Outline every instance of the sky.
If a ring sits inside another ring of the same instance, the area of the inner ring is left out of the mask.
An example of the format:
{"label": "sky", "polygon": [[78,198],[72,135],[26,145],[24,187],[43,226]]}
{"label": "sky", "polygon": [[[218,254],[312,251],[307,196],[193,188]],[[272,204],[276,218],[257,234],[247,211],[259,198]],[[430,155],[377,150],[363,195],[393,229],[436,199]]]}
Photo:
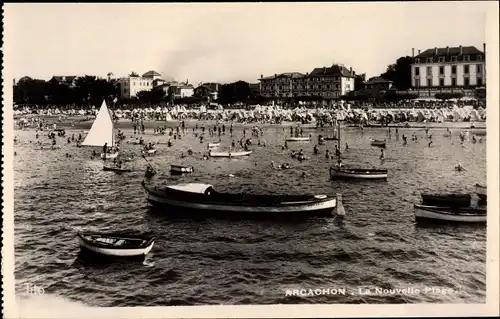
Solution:
{"label": "sky", "polygon": [[341,64],[352,68],[357,73],[367,73],[367,78],[379,75],[400,57],[412,54],[412,48],[423,51],[428,48],[465,45],[472,45],[482,50],[485,39],[486,12],[498,9],[498,3],[494,2],[470,2],[320,3],[284,3],[132,4],[4,4],[4,23],[5,57],[14,78],[25,76],[49,80],[53,75],[91,75],[104,76],[111,71],[115,77],[127,76],[132,71],[142,74],[150,70],[155,70],[168,80],[188,81],[194,84],[201,82],[219,82],[224,83],[241,80],[256,84],[261,75],[268,76],[285,72],[310,72],[313,68]]}

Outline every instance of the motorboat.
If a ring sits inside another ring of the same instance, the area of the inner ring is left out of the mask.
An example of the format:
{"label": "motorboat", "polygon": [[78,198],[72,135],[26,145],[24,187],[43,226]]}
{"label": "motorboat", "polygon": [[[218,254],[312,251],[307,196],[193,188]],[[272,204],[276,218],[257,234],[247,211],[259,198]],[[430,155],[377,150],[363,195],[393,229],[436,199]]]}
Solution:
{"label": "motorboat", "polygon": [[415,218],[417,222],[427,221],[442,222],[476,223],[486,223],[487,219],[487,211],[485,207],[476,208],[468,207],[445,207],[414,204],[414,210]]}
{"label": "motorboat", "polygon": [[324,195],[260,195],[244,193],[227,193],[217,192],[212,185],[200,183],[189,183],[156,187],[143,180],[142,184],[148,201],[154,208],[161,209],[165,214],[188,213],[194,213],[199,216],[223,215],[233,217],[259,217],[284,216],[288,218],[318,216],[333,217],[337,201],[336,197]]}
{"label": "motorboat", "polygon": [[85,232],[79,232],[77,238],[78,236],[79,243],[81,250],[100,255],[111,257],[143,257],[150,252],[154,244],[155,238],[146,236],[128,235],[113,233]]}
{"label": "motorboat", "polygon": [[369,180],[378,179],[387,179],[388,171],[387,169],[358,168],[330,167],[330,179],[334,180],[337,179],[371,179]]}
{"label": "motorboat", "polygon": [[175,165],[171,165],[170,172],[176,174],[191,173],[194,171],[194,167],[190,166]]}
{"label": "motorboat", "polygon": [[210,157],[221,157],[230,158],[246,156],[250,155],[253,152],[251,151],[239,151],[231,152],[233,151],[214,152],[210,151],[209,154]]}

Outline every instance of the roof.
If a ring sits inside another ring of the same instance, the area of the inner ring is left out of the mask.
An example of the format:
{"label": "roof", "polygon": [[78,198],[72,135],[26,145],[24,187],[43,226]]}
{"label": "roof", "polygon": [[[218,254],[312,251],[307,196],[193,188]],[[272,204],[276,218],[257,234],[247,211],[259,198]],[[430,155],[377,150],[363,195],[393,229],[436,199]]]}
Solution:
{"label": "roof", "polygon": [[[427,49],[414,58],[420,58],[439,57],[448,56],[471,55],[484,55],[484,53],[473,46],[457,46],[459,47],[437,48],[437,55],[436,52],[436,48]],[[462,54],[460,54],[461,52],[462,50]]]}
{"label": "roof", "polygon": [[382,77],[373,77],[369,79],[365,84],[369,85],[376,84],[388,83],[392,83],[393,82]]}
{"label": "roof", "polygon": [[280,77],[296,78],[300,78],[305,76],[304,74],[297,72],[289,72],[285,73],[277,74],[273,76],[264,77],[258,80],[265,80],[272,79]]}
{"label": "roof", "polygon": [[350,77],[354,77],[354,74],[348,69],[344,66],[338,65],[333,65],[330,67],[316,68],[308,75],[311,76],[333,76]]}
{"label": "roof", "polygon": [[157,72],[152,70],[151,70],[147,72],[142,75],[142,77],[149,77],[160,76],[162,75]]}

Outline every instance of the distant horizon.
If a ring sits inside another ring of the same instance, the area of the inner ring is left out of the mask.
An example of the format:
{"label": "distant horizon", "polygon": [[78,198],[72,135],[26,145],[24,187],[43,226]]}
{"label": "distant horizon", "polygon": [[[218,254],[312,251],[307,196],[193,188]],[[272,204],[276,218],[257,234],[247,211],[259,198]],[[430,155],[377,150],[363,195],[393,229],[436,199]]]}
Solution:
{"label": "distant horizon", "polygon": [[53,76],[77,76],[92,75],[104,78],[111,71],[115,78],[125,77],[133,71],[141,75],[150,70],[158,71],[164,79],[195,84],[202,82],[230,83],[241,80],[250,83],[258,83],[261,74],[267,76],[289,72],[307,73],[316,68],[338,64],[344,65],[359,74],[366,73],[366,79],[380,75],[401,56],[412,56],[412,48],[423,51],[435,47],[474,46],[482,51],[485,40],[486,13],[495,6],[495,2],[453,2],[453,6],[446,2],[364,3],[247,3],[123,4],[5,4],[4,25],[12,31],[5,34],[5,54],[10,56],[12,74],[16,81],[25,76],[49,81]]}

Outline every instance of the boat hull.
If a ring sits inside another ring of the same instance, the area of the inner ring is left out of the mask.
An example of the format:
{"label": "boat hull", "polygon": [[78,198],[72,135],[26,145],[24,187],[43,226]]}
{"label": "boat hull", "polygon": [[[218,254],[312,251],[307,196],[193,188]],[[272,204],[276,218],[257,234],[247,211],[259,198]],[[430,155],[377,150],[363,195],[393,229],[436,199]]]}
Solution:
{"label": "boat hull", "polygon": [[174,194],[170,196],[152,192],[145,188],[145,193],[147,201],[156,209],[168,215],[177,216],[187,216],[192,215],[204,217],[208,217],[221,216],[235,218],[263,218],[284,217],[288,218],[321,217],[333,217],[335,213],[336,202],[336,198],[331,198],[317,202],[299,203],[290,203],[287,205],[265,206],[259,206],[259,203],[245,204],[230,203],[221,201],[217,202],[212,202],[197,200],[196,199],[188,200],[188,198],[182,199]]}
{"label": "boat hull", "polygon": [[428,221],[441,222],[464,223],[486,223],[487,219],[486,210],[482,209],[474,210],[476,209],[467,209],[463,208],[461,209],[446,207],[430,206],[420,205],[414,204],[414,212],[416,221],[421,222]]}
{"label": "boat hull", "polygon": [[154,240],[150,242],[148,246],[141,248],[119,248],[115,249],[96,246],[83,239],[79,233],[78,237],[79,245],[81,249],[94,254],[102,255],[110,257],[118,257],[118,258],[122,257],[127,258],[140,257],[144,256],[150,252],[154,244]]}
{"label": "boat hull", "polygon": [[230,158],[239,157],[248,156],[253,152],[251,151],[246,151],[242,152],[210,152],[209,155],[211,157],[219,157]]}
{"label": "boat hull", "polygon": [[338,169],[330,168],[330,179],[334,180],[337,179],[353,179],[374,180],[387,179],[387,170],[369,170],[371,169],[364,170],[358,169],[360,170],[351,171],[347,169]]}
{"label": "boat hull", "polygon": [[295,142],[310,141],[310,138],[308,137],[292,137],[290,138],[286,138],[286,141],[289,142]]}
{"label": "boat hull", "polygon": [[372,143],[371,141],[371,145],[377,147],[381,147],[385,148],[386,146],[386,142],[373,141]]}

